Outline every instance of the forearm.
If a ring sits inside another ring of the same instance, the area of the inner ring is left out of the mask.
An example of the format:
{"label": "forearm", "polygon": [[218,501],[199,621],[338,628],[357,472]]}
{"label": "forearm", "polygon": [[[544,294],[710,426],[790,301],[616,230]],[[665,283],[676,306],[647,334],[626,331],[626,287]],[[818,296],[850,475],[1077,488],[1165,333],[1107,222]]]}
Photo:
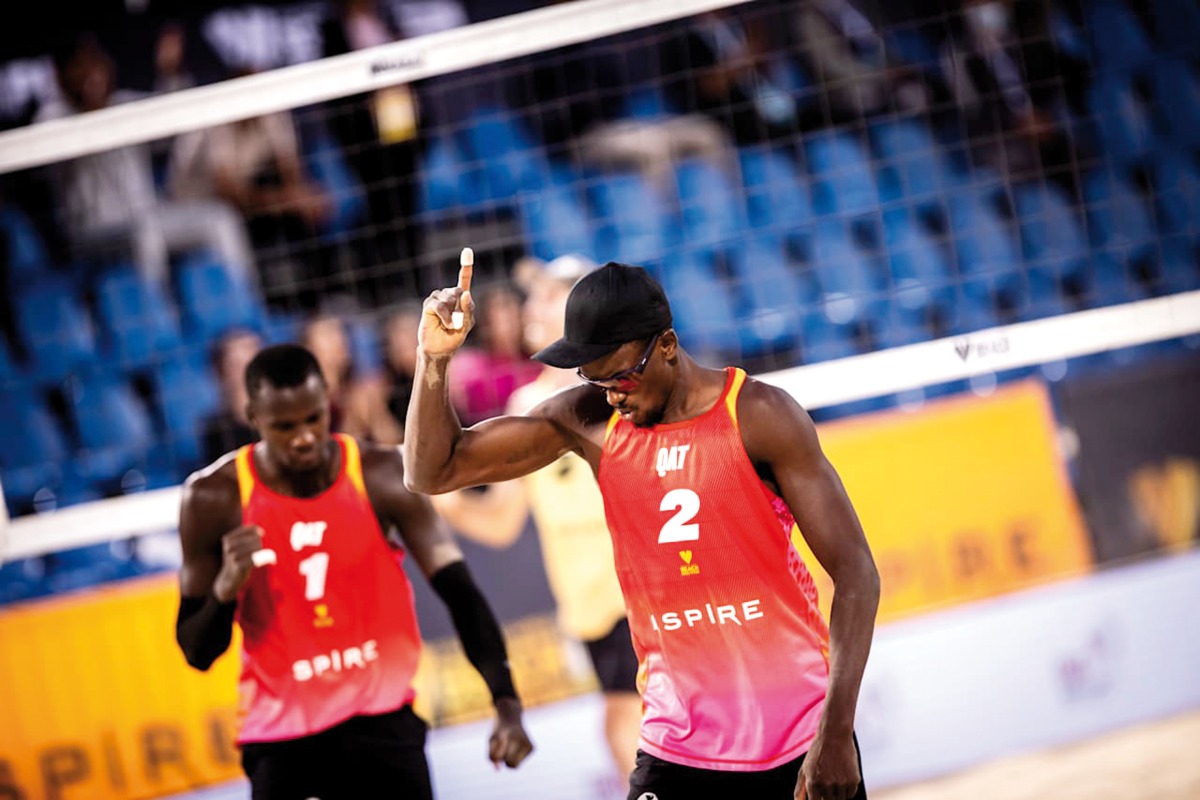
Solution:
{"label": "forearm", "polygon": [[503,634],[492,610],[474,582],[464,561],[457,561],[439,570],[430,579],[431,585],[448,608],[468,659],[484,679],[495,703],[505,699],[516,699],[516,692],[512,681]]}
{"label": "forearm", "polygon": [[821,731],[832,734],[850,734],[853,730],[855,713],[860,686],[872,642],[880,591],[878,574],[869,554],[864,554],[853,570],[853,574],[835,582],[830,618],[830,678],[825,707],[821,722]]}
{"label": "forearm", "polygon": [[450,360],[448,356],[431,357],[419,353],[415,374],[413,391],[407,412],[403,448],[406,484],[410,490],[428,494],[438,493],[453,488],[443,485],[442,474],[453,454],[455,446],[462,434],[462,427],[450,402],[447,377]]}
{"label": "forearm", "polygon": [[189,665],[204,672],[228,647],[232,637],[232,629],[236,608],[236,602],[222,603],[211,593],[204,597],[181,597],[176,626],[176,639]]}

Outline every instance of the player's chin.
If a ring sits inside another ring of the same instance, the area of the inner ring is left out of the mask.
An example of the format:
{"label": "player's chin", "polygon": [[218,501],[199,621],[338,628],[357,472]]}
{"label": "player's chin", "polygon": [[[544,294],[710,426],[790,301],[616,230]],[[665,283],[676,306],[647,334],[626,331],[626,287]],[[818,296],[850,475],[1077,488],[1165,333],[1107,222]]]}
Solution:
{"label": "player's chin", "polygon": [[321,465],[321,460],[319,452],[314,452],[310,454],[294,455],[288,459],[286,466],[289,471],[295,473],[307,473],[317,470]]}

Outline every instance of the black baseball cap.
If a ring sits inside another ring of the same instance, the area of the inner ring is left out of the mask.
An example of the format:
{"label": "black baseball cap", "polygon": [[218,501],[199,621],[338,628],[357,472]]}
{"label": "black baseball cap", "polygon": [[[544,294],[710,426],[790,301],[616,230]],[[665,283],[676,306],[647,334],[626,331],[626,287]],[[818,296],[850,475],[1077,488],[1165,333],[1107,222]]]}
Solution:
{"label": "black baseball cap", "polygon": [[608,355],[626,343],[650,338],[673,326],[669,302],[660,284],[643,268],[609,261],[603,266],[588,273],[575,284],[567,300],[565,313],[564,336],[535,354],[533,358],[547,365],[562,368],[576,368]]}

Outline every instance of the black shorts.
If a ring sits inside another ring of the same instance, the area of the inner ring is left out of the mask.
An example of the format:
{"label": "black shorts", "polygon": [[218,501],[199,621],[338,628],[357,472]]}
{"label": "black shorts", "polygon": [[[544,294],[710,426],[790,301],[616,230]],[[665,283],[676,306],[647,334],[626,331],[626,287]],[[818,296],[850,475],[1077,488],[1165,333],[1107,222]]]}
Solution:
{"label": "black shorts", "polygon": [[605,636],[599,639],[584,641],[602,690],[606,692],[626,691],[637,692],[636,682],[638,667],[638,661],[633,648],[628,621],[623,618]]}
{"label": "black shorts", "polygon": [[[652,756],[639,749],[637,753],[635,767],[630,777],[630,785],[627,800],[689,800],[696,797],[749,798],[756,800],[792,800],[804,756],[770,770],[755,772],[732,772],[708,770],[674,764]],[[851,800],[866,800],[867,796],[864,784],[860,783],[858,790]],[[859,770],[861,775],[861,753],[859,759]],[[856,752],[859,745],[855,739]]]}
{"label": "black shorts", "polygon": [[374,716],[356,716],[325,731],[303,738],[278,742],[248,743],[242,747],[242,766],[250,781],[253,800],[340,800],[380,798],[402,798],[416,800],[433,800],[432,786],[425,750],[427,724],[407,705],[396,711]]}

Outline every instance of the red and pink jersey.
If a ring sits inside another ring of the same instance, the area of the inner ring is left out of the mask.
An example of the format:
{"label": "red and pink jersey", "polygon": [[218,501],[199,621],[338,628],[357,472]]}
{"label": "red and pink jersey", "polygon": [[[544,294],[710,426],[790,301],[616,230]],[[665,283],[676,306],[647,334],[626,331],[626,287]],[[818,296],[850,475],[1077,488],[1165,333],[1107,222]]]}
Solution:
{"label": "red and pink jersey", "polygon": [[614,416],[606,434],[599,475],[616,563],[640,666],[638,680],[643,706],[640,748],[668,762],[707,769],[749,771],[771,769],[806,753],[815,735],[828,685],[828,627],[819,609],[816,586],[792,543],[795,522],[785,503],[763,483],[747,455],[738,426],[737,401],[746,373],[731,367],[721,399],[707,412],[690,420],[641,429]]}
{"label": "red and pink jersey", "polygon": [[237,619],[243,633],[242,671],[239,688],[242,719],[238,743],[284,740],[314,734],[358,714],[377,714],[393,711],[414,699],[413,680],[422,646],[410,584],[401,566],[403,553],[392,548],[385,539],[364,488],[359,448],[352,437],[337,435],[343,466],[333,485],[315,498],[296,498],[275,493],[258,478],[251,446],[243,447],[235,460],[245,523],[262,527],[264,547],[275,551],[276,563],[255,568],[239,597]]}

